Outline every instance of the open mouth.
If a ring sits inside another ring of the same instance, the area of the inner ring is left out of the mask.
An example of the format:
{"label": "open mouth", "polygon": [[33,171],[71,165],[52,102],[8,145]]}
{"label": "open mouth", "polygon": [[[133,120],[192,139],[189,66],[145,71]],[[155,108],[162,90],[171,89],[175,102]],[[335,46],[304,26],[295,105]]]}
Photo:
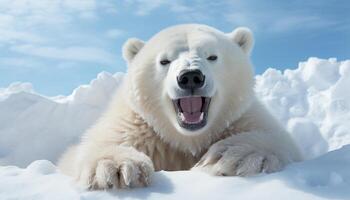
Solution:
{"label": "open mouth", "polygon": [[189,96],[191,97],[186,97],[173,100],[173,102],[177,116],[177,120],[180,126],[184,128],[192,131],[197,130],[205,126],[207,122],[208,110],[210,102],[210,98],[208,97],[194,96]]}

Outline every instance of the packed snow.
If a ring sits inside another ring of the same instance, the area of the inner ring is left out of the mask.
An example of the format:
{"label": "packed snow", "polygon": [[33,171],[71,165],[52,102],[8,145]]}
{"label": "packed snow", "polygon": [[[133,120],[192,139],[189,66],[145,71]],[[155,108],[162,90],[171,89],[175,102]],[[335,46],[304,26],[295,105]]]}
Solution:
{"label": "packed snow", "polygon": [[39,160],[32,163],[25,169],[21,169],[13,166],[7,167],[0,167],[0,199],[25,199],[46,200],[79,199],[90,200],[102,199],[106,200],[113,199],[150,199],[171,200],[188,199],[193,200],[198,199],[202,200],[245,199],[261,199],[292,200],[311,199],[315,200],[336,199],[350,199],[350,172],[348,166],[350,166],[350,144],[341,149],[330,153],[317,159],[291,165],[281,172],[267,175],[260,175],[253,177],[246,178],[234,177],[214,177],[203,173],[186,171],[172,172],[157,172],[152,178],[152,184],[147,188],[141,188],[125,190],[110,190],[106,192],[97,191],[89,192],[75,186],[73,180],[59,173],[51,162],[43,160]]}
{"label": "packed snow", "polygon": [[274,69],[269,69],[261,75],[256,75],[256,92],[260,99],[288,130],[302,150],[307,161],[290,165],[281,172],[267,175],[260,175],[248,178],[230,177],[214,177],[198,172],[158,172],[154,174],[153,181],[150,187],[131,190],[113,191],[103,192],[99,191],[89,192],[77,187],[71,178],[61,174],[56,168],[54,164],[67,146],[78,141],[80,136],[99,116],[105,108],[109,99],[123,79],[123,73],[111,74],[103,72],[88,85],[80,86],[69,96],[46,97],[35,92],[31,83],[13,83],[9,87],[0,89],[0,199],[163,199],[299,199],[350,199],[350,144],[350,106],[350,94],[347,89],[350,85],[350,60],[338,62],[335,58],[328,59],[310,58],[305,62],[301,62],[296,69],[281,71]]}
{"label": "packed snow", "polygon": [[46,97],[34,92],[32,85],[28,83],[13,83],[8,88],[0,89],[0,165],[15,165],[23,167],[38,159],[45,159],[55,161],[67,146],[77,141],[86,128],[93,124],[108,103],[109,99],[121,81],[123,76],[122,72],[114,75],[104,72],[102,72],[88,85],[81,86],[74,90],[72,94],[68,96]]}
{"label": "packed snow", "polygon": [[350,83],[350,60],[339,62],[334,58],[326,60],[315,58],[310,58],[305,62],[301,62],[297,69],[281,71],[274,69],[268,69],[264,74],[256,76],[256,90],[259,96],[269,109],[286,127],[303,151],[306,158],[313,158],[321,155],[329,151],[337,149],[346,144],[350,144],[350,95],[349,91]]}

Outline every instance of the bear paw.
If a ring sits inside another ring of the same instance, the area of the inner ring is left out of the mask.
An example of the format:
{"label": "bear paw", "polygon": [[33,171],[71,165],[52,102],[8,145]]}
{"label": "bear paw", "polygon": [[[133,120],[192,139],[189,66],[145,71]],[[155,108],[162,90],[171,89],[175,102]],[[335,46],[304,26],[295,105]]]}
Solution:
{"label": "bear paw", "polygon": [[205,171],[211,174],[221,176],[248,176],[253,175],[259,173],[270,173],[281,170],[283,166],[283,164],[277,156],[272,153],[262,150],[256,148],[252,146],[240,144],[241,145],[213,145],[194,167],[193,170],[198,170]]}
{"label": "bear paw", "polygon": [[148,186],[150,182],[150,177],[154,170],[152,164],[148,162],[131,160],[126,160],[121,162],[117,162],[113,160],[109,159],[103,159],[98,161],[96,167],[85,171],[81,175],[79,181],[81,185],[86,186],[87,188],[92,190],[116,188],[122,188],[143,187]]}

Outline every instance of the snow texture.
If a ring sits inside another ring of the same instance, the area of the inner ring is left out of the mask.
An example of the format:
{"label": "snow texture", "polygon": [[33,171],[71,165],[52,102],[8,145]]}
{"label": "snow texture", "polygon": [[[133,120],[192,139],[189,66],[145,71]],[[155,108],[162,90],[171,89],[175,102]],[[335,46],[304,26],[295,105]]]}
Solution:
{"label": "snow texture", "polygon": [[123,74],[119,73],[114,75],[103,72],[88,85],[80,86],[69,96],[46,97],[36,93],[30,83],[15,83],[6,88],[0,88],[0,167],[0,199],[163,199],[324,199],[350,199],[350,144],[350,106],[350,94],[347,89],[350,85],[350,60],[338,62],[335,58],[327,59],[310,58],[305,62],[301,62],[297,69],[281,71],[274,69],[269,69],[261,75],[256,75],[256,91],[260,99],[288,130],[301,148],[307,161],[291,165],[281,172],[268,175],[260,175],[248,178],[228,177],[213,177],[197,172],[156,172],[151,187],[131,190],[100,192],[88,192],[76,187],[72,179],[59,173],[54,164],[58,157],[68,145],[77,142],[80,136],[98,117],[105,108],[110,97],[123,79]]}
{"label": "snow texture", "polygon": [[268,69],[264,74],[256,76],[256,92],[269,109],[282,124],[286,126],[288,130],[301,148],[306,158],[313,158],[329,151],[337,149],[346,144],[350,144],[350,93],[348,92],[350,85],[350,60],[339,62],[333,57],[327,60],[315,58],[309,58],[307,62],[301,62],[296,70],[286,70],[282,73],[281,71],[274,69]]}
{"label": "snow texture", "polygon": [[114,75],[104,72],[98,75],[97,79],[93,80],[90,84],[81,86],[74,90],[70,96],[45,97],[39,94],[35,93],[30,83],[17,83],[11,84],[8,88],[0,89],[0,165],[15,165],[23,167],[38,159],[46,159],[55,162],[59,156],[70,144],[77,142],[81,135],[98,117],[108,103],[108,101],[121,81],[124,74],[118,73]]}
{"label": "snow texture", "polygon": [[260,175],[253,177],[246,178],[234,177],[215,177],[202,173],[189,171],[167,172],[156,172],[152,178],[152,184],[147,188],[139,188],[126,190],[90,191],[86,191],[76,186],[71,178],[63,175],[59,173],[51,162],[43,160],[38,160],[29,165],[25,170],[14,166],[0,167],[0,199],[25,199],[46,200],[79,199],[90,200],[102,199],[106,200],[111,199],[177,199],[198,199],[202,200],[225,199],[281,199],[285,200],[306,199],[320,200],[323,199],[349,199],[350,195],[350,171],[348,170],[350,165],[350,144],[341,149],[329,153],[317,159],[290,165],[284,171],[267,175]]}

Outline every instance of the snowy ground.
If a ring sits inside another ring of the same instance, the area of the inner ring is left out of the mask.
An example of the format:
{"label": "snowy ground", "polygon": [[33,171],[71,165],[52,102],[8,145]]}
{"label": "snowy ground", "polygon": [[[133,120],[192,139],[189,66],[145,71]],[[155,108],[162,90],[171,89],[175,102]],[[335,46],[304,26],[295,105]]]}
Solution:
{"label": "snowy ground", "polygon": [[83,131],[96,120],[105,107],[106,103],[122,79],[123,74],[114,74],[102,73],[88,85],[77,88],[70,96],[46,97],[36,93],[30,83],[15,83],[6,88],[0,88],[0,167],[0,193],[0,199],[130,199],[155,199],[254,199],[258,198],[267,199],[350,199],[350,145],[343,146],[350,143],[350,94],[347,89],[350,85],[350,60],[339,62],[334,59],[325,60],[316,58],[311,58],[304,62],[300,63],[297,69],[282,72],[274,69],[269,69],[263,74],[256,77],[257,82],[256,89],[258,95],[276,117],[285,125],[304,153],[308,161],[291,165],[286,169],[278,173],[248,178],[226,177],[212,177],[196,172],[159,172],[154,175],[153,185],[149,188],[123,191],[95,192],[87,192],[76,187],[72,184],[72,180],[56,171],[55,166],[48,161],[36,161],[30,164],[34,160],[49,160],[54,163],[65,148],[70,144],[76,142]]}
{"label": "snowy ground", "polygon": [[159,172],[154,175],[152,185],[147,188],[142,188],[130,190],[99,192],[88,192],[75,187],[71,179],[56,172],[54,165],[47,161],[36,161],[30,165],[25,169],[20,169],[16,167],[0,167],[0,199],[34,199],[38,200],[43,199],[57,200],[68,199],[82,199],[86,200],[103,199],[174,199],[178,200],[183,199],[198,199],[202,200],[225,199],[276,199],[280,200],[321,199],[350,199],[350,172],[349,168],[350,164],[350,145],[338,150],[330,153],[315,160],[294,164],[281,172],[273,174],[247,178],[231,177],[213,177],[203,173],[186,171],[176,172]]}

